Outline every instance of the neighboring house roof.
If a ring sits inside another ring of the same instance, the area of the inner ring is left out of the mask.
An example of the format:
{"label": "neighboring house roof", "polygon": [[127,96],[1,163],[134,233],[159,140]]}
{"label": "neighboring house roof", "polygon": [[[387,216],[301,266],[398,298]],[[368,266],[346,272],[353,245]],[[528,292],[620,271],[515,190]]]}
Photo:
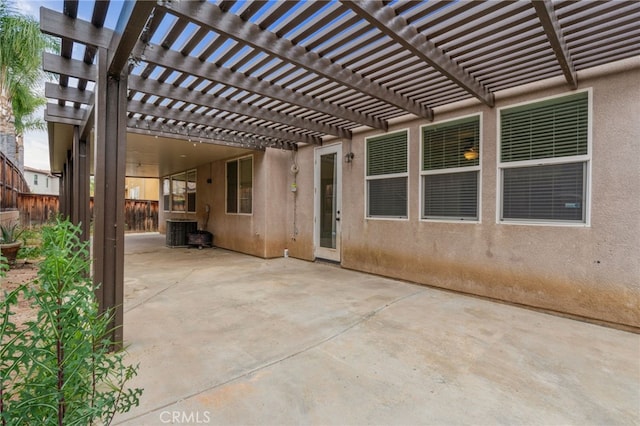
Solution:
{"label": "neighboring house roof", "polygon": [[37,169],[31,167],[25,166],[24,168],[25,172],[37,173],[38,174],[44,175],[51,178],[58,178],[48,170]]}

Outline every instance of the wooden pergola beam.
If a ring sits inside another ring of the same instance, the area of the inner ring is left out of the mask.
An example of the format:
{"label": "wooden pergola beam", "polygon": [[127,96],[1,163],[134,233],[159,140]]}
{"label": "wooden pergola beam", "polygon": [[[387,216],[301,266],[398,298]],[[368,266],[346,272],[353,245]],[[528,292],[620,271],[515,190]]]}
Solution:
{"label": "wooden pergola beam", "polygon": [[565,77],[569,85],[574,89],[578,88],[577,74],[566,43],[564,37],[562,30],[554,9],[552,2],[548,0],[539,0],[531,2],[541,23],[547,37]]}
{"label": "wooden pergola beam", "polygon": [[66,106],[61,106],[57,104],[51,103],[46,104],[46,112],[49,117],[54,116],[76,121],[81,121],[84,116],[85,110],[83,109]]}
{"label": "wooden pergola beam", "polygon": [[62,57],[48,52],[44,52],[42,62],[44,71],[75,78],[84,79],[91,81],[96,81],[96,66],[91,64],[87,64],[83,61]]}
{"label": "wooden pergola beam", "polygon": [[178,86],[136,76],[129,76],[129,90],[155,95],[161,98],[167,98],[184,102],[190,104],[198,105],[273,122],[310,130],[316,132],[332,135],[351,140],[351,132],[336,126],[328,125],[262,108],[245,103],[208,94]]}
{"label": "wooden pergola beam", "polygon": [[[289,89],[274,85],[256,78],[237,73],[227,68],[219,67],[215,63],[201,61],[197,58],[183,55],[181,53],[170,50],[157,45],[153,45],[145,50],[145,62],[205,79],[241,89],[287,103],[323,113],[359,124],[386,131],[388,125],[385,121],[338,106],[315,98],[311,96],[301,94]],[[136,51],[142,51],[143,46],[136,47]]]}
{"label": "wooden pergola beam", "polygon": [[81,125],[82,121],[82,120],[66,118],[66,117],[57,116],[53,115],[49,115],[45,109],[44,116],[44,120],[50,123],[56,123],[77,126]]}
{"label": "wooden pergola beam", "polygon": [[423,60],[460,87],[489,106],[493,107],[495,103],[494,96],[486,88],[452,60],[440,49],[413,26],[408,23],[404,17],[397,15],[393,8],[385,6],[383,1],[366,0],[340,0],[342,4],[353,11],[417,57]]}
{"label": "wooden pergola beam", "polygon": [[223,11],[219,6],[208,2],[180,2],[171,4],[170,13],[188,20],[200,26],[225,35],[239,42],[261,50],[269,54],[306,69],[329,80],[350,88],[397,107],[422,118],[433,119],[433,111],[426,107],[417,103],[411,99],[398,94],[332,61],[302,47],[294,44],[292,42],[243,19],[237,15]]}
{"label": "wooden pergola beam", "polygon": [[247,133],[289,141],[320,145],[323,141],[318,137],[281,130],[235,121],[228,120],[187,111],[182,111],[152,104],[135,101],[129,101],[127,109],[131,113],[138,113],[147,116],[161,117],[170,120],[181,121],[198,125],[215,127],[234,131]]}
{"label": "wooden pergola beam", "polygon": [[93,92],[89,90],[81,90],[71,87],[65,87],[49,82],[45,82],[45,97],[48,98],[83,104],[88,104],[92,102],[92,98]]}
{"label": "wooden pergola beam", "polygon": [[41,32],[75,42],[96,47],[109,47],[114,35],[113,31],[106,28],[99,28],[88,22],[42,7],[40,9],[40,26]]}
{"label": "wooden pergola beam", "polygon": [[150,1],[124,1],[122,9],[112,38],[108,48],[108,74],[119,76],[128,63],[131,53],[143,32],[148,19],[157,3]]}
{"label": "wooden pergola beam", "polygon": [[282,149],[290,150],[295,149],[293,143],[284,141],[274,141],[253,137],[243,136],[226,132],[218,132],[214,136],[212,131],[207,132],[204,136],[200,134],[191,135],[185,127],[174,124],[162,123],[160,121],[144,120],[139,120],[134,118],[130,118],[127,125],[129,133],[135,133],[143,135],[162,137],[185,140],[195,141],[217,145],[221,145],[260,151],[264,151],[266,147],[275,147]]}

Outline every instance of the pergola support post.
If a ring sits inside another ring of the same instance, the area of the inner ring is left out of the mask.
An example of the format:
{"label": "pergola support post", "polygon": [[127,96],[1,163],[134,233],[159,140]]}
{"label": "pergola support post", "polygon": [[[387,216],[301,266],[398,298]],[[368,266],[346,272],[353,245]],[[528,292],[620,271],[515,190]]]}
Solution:
{"label": "pergola support post", "polygon": [[88,157],[88,147],[87,140],[80,140],[80,130],[79,126],[74,126],[73,145],[73,151],[72,155],[74,160],[72,164],[73,192],[71,218],[72,223],[76,225],[80,225],[81,230],[80,241],[88,241],[90,237],[90,197],[89,193],[90,175],[90,165]]}
{"label": "pergola support post", "polygon": [[58,205],[59,215],[66,218],[66,202],[65,204],[66,196],[66,178],[67,180],[66,164],[63,164],[61,172],[59,176],[60,180],[59,191],[59,203]]}
{"label": "pergola support post", "polygon": [[72,214],[73,197],[72,182],[73,177],[72,176],[73,171],[72,166],[71,151],[67,151],[66,160],[63,167],[60,198],[59,199],[60,213],[63,218],[66,219],[70,218]]}
{"label": "pergola support post", "polygon": [[94,237],[93,248],[94,282],[98,285],[97,296],[101,312],[108,312],[112,317],[111,329],[112,333],[111,337],[116,349],[122,346],[124,259],[124,204],[127,94],[127,78],[125,73],[115,76],[108,74],[108,50],[101,47],[98,51],[98,75],[96,87],[95,116],[95,156],[94,163],[95,183],[94,206]]}

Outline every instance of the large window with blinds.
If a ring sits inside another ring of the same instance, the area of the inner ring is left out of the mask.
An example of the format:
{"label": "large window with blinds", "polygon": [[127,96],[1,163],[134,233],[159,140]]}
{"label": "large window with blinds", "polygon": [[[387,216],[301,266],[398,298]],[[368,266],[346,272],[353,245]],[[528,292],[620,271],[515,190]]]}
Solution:
{"label": "large window with blinds", "polygon": [[480,116],[477,115],[422,127],[421,190],[421,219],[434,220],[476,221],[480,218],[478,214],[479,196],[480,164]]}
{"label": "large window with blinds", "polygon": [[252,208],[253,171],[253,157],[250,156],[226,162],[226,212],[233,214],[252,214]]}
{"label": "large window with blinds", "polygon": [[504,222],[554,223],[588,223],[588,177],[590,157],[589,146],[589,91],[500,110],[500,144],[499,161],[501,192],[500,220]]}
{"label": "large window with blinds", "polygon": [[367,218],[374,218],[403,219],[408,217],[408,130],[372,137],[366,139],[366,193],[367,197],[366,214]]}

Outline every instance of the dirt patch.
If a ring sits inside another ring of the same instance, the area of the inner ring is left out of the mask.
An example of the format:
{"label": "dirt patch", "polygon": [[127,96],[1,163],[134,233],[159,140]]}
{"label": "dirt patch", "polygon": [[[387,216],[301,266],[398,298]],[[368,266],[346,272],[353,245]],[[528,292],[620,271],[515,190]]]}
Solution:
{"label": "dirt patch", "polygon": [[[0,300],[4,300],[4,293],[13,291],[21,285],[27,283],[32,282],[37,278],[38,266],[36,263],[28,262],[18,262],[6,273],[6,277],[0,279]],[[11,321],[16,324],[21,324],[36,317],[36,310],[30,306],[30,302],[21,298],[17,306],[12,307],[14,314]]]}

